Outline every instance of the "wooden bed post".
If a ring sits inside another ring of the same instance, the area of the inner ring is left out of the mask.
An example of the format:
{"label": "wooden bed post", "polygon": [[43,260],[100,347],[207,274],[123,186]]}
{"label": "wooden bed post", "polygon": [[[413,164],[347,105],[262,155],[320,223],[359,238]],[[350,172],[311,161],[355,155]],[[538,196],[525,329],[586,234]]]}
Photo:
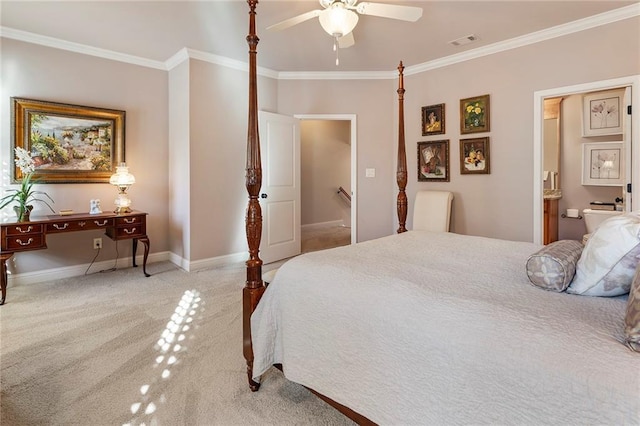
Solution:
{"label": "wooden bed post", "polygon": [[243,290],[243,351],[246,361],[249,384],[252,391],[257,391],[260,384],[252,380],[253,352],[252,347],[250,318],[258,303],[265,289],[262,279],[262,261],[259,256],[259,251],[262,229],[262,218],[260,204],[258,198],[262,181],[262,173],[258,127],[257,94],[257,46],[259,39],[256,34],[255,19],[255,10],[259,0],[247,0],[250,10],[249,34],[246,38],[249,48],[249,97],[246,172],[246,186],[249,198],[246,214],[246,235],[248,244],[249,258],[246,263],[246,281]]}
{"label": "wooden bed post", "polygon": [[404,95],[405,91],[403,83],[403,72],[404,68],[402,60],[398,66],[399,76],[399,87],[397,91],[399,100],[398,144],[397,169],[397,182],[399,190],[397,198],[397,211],[399,223],[399,227],[396,233],[402,233],[407,231],[405,226],[408,208],[408,203],[405,190],[407,183],[407,168],[405,142],[404,125]]}

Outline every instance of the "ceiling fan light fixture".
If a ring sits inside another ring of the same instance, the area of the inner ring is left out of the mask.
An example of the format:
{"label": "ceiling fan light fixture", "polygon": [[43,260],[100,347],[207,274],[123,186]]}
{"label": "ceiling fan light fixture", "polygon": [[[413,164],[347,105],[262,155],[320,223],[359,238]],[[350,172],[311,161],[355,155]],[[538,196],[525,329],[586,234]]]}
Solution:
{"label": "ceiling fan light fixture", "polygon": [[321,12],[319,16],[319,21],[323,29],[330,35],[334,37],[341,37],[351,32],[357,24],[358,20],[358,15],[354,12],[345,8],[344,4],[340,2],[335,2],[326,9]]}

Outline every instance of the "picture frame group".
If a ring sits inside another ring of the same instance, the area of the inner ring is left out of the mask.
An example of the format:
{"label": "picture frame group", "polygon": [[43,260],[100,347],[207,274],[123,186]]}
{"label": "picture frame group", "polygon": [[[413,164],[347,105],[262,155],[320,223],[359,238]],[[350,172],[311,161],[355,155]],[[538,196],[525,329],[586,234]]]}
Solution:
{"label": "picture frame group", "polygon": [[[17,146],[30,152],[35,163],[34,179],[41,183],[96,183],[109,182],[109,178],[116,170],[117,165],[125,161],[125,111],[13,97],[11,101],[12,133],[12,153]],[[24,177],[12,158],[12,182],[17,183]]]}

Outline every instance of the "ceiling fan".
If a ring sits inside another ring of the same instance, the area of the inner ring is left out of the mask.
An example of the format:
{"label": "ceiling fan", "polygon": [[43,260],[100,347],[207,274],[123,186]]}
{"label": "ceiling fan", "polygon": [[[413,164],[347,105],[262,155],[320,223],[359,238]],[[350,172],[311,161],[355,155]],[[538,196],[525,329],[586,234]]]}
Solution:
{"label": "ceiling fan", "polygon": [[[323,29],[334,38],[334,51],[338,52],[338,47],[343,48],[352,46],[355,42],[352,32],[358,22],[359,15],[369,15],[413,22],[417,21],[422,15],[422,8],[418,7],[366,2],[358,2],[358,0],[318,0],[323,9],[313,10],[285,20],[270,26],[266,29],[277,31],[285,29],[317,17]],[[336,56],[336,66],[340,61]]]}

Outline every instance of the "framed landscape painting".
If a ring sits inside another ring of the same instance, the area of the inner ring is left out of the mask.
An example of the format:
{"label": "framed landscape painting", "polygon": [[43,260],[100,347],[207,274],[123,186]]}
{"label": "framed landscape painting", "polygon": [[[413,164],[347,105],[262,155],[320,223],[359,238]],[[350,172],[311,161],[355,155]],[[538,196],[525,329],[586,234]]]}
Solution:
{"label": "framed landscape painting", "polygon": [[[30,152],[36,166],[34,176],[38,183],[93,183],[108,182],[111,175],[115,173],[117,164],[124,162],[125,111],[41,101],[14,97],[12,101],[12,153],[15,147],[20,147]],[[15,164],[12,157],[13,182],[19,182],[22,178],[22,172]]]}
{"label": "framed landscape painting", "polygon": [[439,141],[422,142],[418,142],[417,148],[418,181],[446,182],[450,182],[449,153],[449,140],[437,140]]}

